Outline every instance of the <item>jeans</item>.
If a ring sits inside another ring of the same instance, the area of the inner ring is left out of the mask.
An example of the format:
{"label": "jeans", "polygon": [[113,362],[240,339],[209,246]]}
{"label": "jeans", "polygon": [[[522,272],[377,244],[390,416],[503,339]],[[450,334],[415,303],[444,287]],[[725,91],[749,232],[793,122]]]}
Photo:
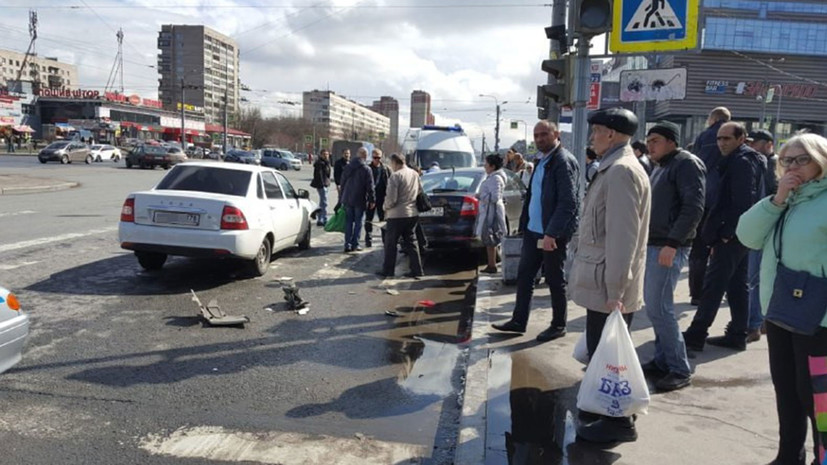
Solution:
{"label": "jeans", "polygon": [[553,313],[551,326],[565,328],[567,321],[567,312],[566,279],[564,275],[564,266],[566,258],[566,241],[562,239],[557,239],[557,249],[551,252],[545,251],[537,247],[538,241],[543,239],[543,235],[528,231],[524,232],[520,259],[518,267],[516,300],[512,320],[524,327],[526,326],[529,318],[530,306],[533,295],[535,278],[542,265],[545,271],[545,277],[551,293],[551,305]]}
{"label": "jeans", "polygon": [[726,243],[718,243],[714,248],[707,270],[704,282],[703,293],[694,318],[685,335],[686,339],[691,339],[695,345],[703,346],[708,335],[708,330],[714,321],[725,293],[727,294],[730,308],[731,320],[726,331],[726,335],[735,339],[745,340],[746,336],[749,313],[749,308],[747,284],[747,263],[748,249],[734,238]]}
{"label": "jeans", "polygon": [[751,332],[760,329],[764,320],[761,308],[759,290],[760,270],[760,266],[762,258],[762,250],[750,250],[748,259],[749,313],[748,330]]}
{"label": "jeans", "polygon": [[401,237],[402,241],[402,247],[407,253],[409,260],[410,270],[414,275],[419,276],[423,275],[423,270],[420,253],[419,249],[414,238],[414,230],[418,222],[418,217],[409,217],[405,218],[389,218],[386,223],[384,258],[382,270],[382,274],[393,277],[396,263],[397,245]]}
{"label": "jeans", "polygon": [[[814,395],[822,400],[827,394],[823,393],[826,375],[821,373],[811,373],[810,366],[817,366],[823,371],[827,354],[827,329],[822,328],[811,336],[795,334],[767,321],[767,335],[770,371],[776,398],[776,403],[779,425],[778,463],[785,464],[805,463],[805,442],[807,435],[808,419],[812,430],[815,453],[817,458],[819,446],[824,444],[823,435],[817,429],[815,415],[822,412],[815,412]],[[814,359],[815,363],[810,364],[810,359]]]}
{"label": "jeans", "polygon": [[366,244],[370,244],[372,241],[373,224],[372,222],[376,216],[380,222],[385,220],[385,213],[382,207],[385,198],[377,196],[377,199],[374,208],[366,210],[365,221],[365,238]]}
{"label": "jeans", "polygon": [[363,207],[345,205],[343,208],[345,208],[345,249],[355,249],[359,244],[359,237],[361,233],[362,224],[365,212]]}
{"label": "jeans", "polygon": [[[590,360],[593,356],[601,338],[606,321],[610,315],[610,313],[596,311],[587,309],[586,322],[586,329],[587,349]],[[634,312],[622,314],[622,316],[630,333],[630,330],[634,315]]]}
{"label": "jeans", "polygon": [[658,262],[658,256],[663,246],[648,246],[647,251],[647,258],[644,285],[644,291],[645,309],[650,320],[655,334],[655,353],[654,360],[657,366],[667,370],[671,373],[687,376],[691,373],[685,345],[674,310],[674,294],[681,271],[688,256],[688,247],[682,247],[678,248],[671,267],[661,266]]}
{"label": "jeans", "polygon": [[321,187],[316,189],[319,197],[319,203],[320,211],[317,217],[317,224],[325,224],[328,219],[327,213],[328,201],[328,187]]}

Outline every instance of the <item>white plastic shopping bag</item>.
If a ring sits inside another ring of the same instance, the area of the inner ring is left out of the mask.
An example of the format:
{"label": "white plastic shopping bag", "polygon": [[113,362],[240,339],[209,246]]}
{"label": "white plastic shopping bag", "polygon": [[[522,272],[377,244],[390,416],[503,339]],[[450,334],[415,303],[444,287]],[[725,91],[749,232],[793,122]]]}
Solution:
{"label": "white plastic shopping bag", "polygon": [[573,350],[572,356],[576,360],[584,365],[588,365],[589,361],[586,332],[584,331],[578,339]]}
{"label": "white plastic shopping bag", "polygon": [[577,396],[577,407],[581,410],[613,417],[629,417],[636,413],[646,414],[650,399],[649,392],[637,354],[620,310],[615,310],[608,317],[603,330],[599,344],[588,366]]}

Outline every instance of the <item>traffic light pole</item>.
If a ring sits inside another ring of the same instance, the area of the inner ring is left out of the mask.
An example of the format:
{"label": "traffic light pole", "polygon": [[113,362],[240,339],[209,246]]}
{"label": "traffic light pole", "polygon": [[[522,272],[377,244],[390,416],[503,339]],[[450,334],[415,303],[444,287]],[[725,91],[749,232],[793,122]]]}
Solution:
{"label": "traffic light pole", "polygon": [[[551,29],[556,30],[566,27],[566,0],[554,0],[552,6]],[[549,59],[560,59],[562,55],[568,51],[565,29],[563,29],[563,38],[566,43],[566,48],[562,47],[560,40],[550,39]],[[556,124],[558,124],[561,112],[560,105],[547,97],[546,98],[545,106],[548,110],[547,115],[547,120]],[[547,79],[547,84],[552,85],[557,83],[557,79],[553,75],[549,73]]]}
{"label": "traffic light pole", "polygon": [[575,156],[581,169],[581,177],[585,177],[585,151],[588,144],[588,128],[586,106],[588,99],[589,61],[589,37],[581,34],[577,42],[577,47],[573,82],[575,94],[572,130],[573,132],[573,146],[569,148]]}

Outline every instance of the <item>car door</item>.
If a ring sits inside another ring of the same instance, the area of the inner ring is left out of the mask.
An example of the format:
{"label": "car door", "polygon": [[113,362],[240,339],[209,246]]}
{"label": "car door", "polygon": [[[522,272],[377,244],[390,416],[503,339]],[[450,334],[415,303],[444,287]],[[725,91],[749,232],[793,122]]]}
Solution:
{"label": "car door", "polygon": [[69,155],[70,159],[74,162],[78,162],[85,161],[86,153],[85,149],[85,144],[77,143],[72,143],[69,147]]}
{"label": "car door", "polygon": [[291,201],[285,198],[285,195],[280,184],[276,178],[274,173],[270,171],[263,171],[261,175],[266,200],[270,216],[270,222],[274,236],[274,250],[285,248],[287,243],[290,239],[290,235],[288,234],[287,219],[291,217]]}
{"label": "car door", "polygon": [[292,237],[294,242],[302,230],[303,222],[309,221],[305,217],[305,212],[301,205],[300,201],[295,190],[288,180],[280,173],[274,173],[280,184],[284,193],[288,208],[286,215],[283,221],[287,237]]}

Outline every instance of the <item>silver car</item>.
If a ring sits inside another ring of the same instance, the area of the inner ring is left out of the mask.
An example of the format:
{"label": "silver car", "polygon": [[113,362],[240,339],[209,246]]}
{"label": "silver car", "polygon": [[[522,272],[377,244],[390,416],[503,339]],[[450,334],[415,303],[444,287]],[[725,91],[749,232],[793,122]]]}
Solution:
{"label": "silver car", "polygon": [[85,161],[89,163],[88,158],[90,154],[90,149],[85,143],[74,141],[56,141],[47,146],[38,153],[38,160],[44,164],[49,161],[56,161],[65,164],[75,161]]}

